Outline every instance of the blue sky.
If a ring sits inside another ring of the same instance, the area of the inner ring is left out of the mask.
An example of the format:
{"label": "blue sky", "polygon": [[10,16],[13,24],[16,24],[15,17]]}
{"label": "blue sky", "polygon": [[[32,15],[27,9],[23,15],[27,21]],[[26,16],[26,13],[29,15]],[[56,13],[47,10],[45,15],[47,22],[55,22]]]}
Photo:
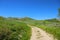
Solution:
{"label": "blue sky", "polygon": [[60,1],[58,0],[0,0],[0,16],[9,17],[20,17],[18,18],[23,17],[27,17],[25,16],[30,17],[36,19],[42,19],[40,20],[45,19],[56,18],[58,13],[58,8],[60,7],[59,3],[60,5]]}

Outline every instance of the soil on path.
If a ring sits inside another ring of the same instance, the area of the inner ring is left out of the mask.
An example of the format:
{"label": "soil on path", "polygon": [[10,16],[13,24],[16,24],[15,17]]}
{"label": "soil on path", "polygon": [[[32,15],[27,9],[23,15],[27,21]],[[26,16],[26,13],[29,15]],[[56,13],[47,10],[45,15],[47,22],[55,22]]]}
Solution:
{"label": "soil on path", "polygon": [[37,27],[31,27],[32,29],[32,35],[30,40],[55,40],[57,39],[53,39],[55,38],[51,35],[47,33],[45,33],[47,32]]}

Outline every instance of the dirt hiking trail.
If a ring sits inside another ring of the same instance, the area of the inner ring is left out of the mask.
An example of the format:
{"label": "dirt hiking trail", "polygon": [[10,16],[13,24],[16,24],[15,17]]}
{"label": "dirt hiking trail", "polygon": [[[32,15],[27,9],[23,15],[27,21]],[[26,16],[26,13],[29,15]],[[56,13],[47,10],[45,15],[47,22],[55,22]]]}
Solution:
{"label": "dirt hiking trail", "polygon": [[53,39],[55,38],[51,35],[47,33],[45,33],[47,32],[37,27],[32,26],[31,29],[32,27],[32,32],[31,39],[29,40],[56,40],[58,39]]}

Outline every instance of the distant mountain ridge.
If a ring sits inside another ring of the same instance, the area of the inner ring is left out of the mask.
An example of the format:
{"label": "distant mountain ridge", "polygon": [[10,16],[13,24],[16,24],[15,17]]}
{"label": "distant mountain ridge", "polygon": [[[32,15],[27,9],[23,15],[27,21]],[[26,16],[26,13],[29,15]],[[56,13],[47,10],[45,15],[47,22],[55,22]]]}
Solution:
{"label": "distant mountain ridge", "polygon": [[19,19],[23,21],[31,20],[35,20],[35,19],[28,17],[24,17],[22,18]]}

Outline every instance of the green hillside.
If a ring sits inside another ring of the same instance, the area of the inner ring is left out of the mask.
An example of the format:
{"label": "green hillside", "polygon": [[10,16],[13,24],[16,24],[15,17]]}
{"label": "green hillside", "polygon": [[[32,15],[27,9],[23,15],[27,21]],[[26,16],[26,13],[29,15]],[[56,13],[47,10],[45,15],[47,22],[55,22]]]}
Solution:
{"label": "green hillside", "polygon": [[9,18],[9,20],[6,18],[0,17],[0,40],[29,40],[30,38],[31,32],[31,28],[24,23],[23,22],[19,22],[15,20],[10,20]]}
{"label": "green hillside", "polygon": [[55,19],[42,20],[36,20],[28,17],[20,18],[14,18],[12,17],[8,18],[0,17],[0,40],[30,40],[31,34],[31,29],[28,25],[27,27],[27,23],[29,25],[35,26],[41,28],[47,32],[54,35],[54,37],[58,39],[59,40],[60,40],[60,21],[54,18]]}

